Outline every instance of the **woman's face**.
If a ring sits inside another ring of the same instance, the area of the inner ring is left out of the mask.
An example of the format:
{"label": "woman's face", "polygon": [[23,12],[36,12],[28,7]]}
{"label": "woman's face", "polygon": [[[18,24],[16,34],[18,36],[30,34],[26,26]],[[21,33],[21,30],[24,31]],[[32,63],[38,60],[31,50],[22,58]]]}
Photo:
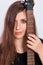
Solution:
{"label": "woman's face", "polygon": [[21,38],[23,38],[26,32],[26,23],[27,21],[26,16],[26,12],[24,11],[20,12],[19,12],[16,17],[15,19],[14,32],[14,37],[18,39]]}

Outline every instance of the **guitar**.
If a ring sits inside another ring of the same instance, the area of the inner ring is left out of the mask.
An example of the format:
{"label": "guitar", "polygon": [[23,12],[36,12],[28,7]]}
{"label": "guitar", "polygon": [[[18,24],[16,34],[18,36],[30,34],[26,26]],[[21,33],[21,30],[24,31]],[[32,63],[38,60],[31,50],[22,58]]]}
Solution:
{"label": "guitar", "polygon": [[[24,3],[24,4],[26,8],[27,20],[27,36],[29,33],[36,34],[35,21],[33,13],[33,8],[34,4],[33,0],[25,0]],[[27,65],[35,65],[35,62],[34,53],[31,49],[27,48]]]}

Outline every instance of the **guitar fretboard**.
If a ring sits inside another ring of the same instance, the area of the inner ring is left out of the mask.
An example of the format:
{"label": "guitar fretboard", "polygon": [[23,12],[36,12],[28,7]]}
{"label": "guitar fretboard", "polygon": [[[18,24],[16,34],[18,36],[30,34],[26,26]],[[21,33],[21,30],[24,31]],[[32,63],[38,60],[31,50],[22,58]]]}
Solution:
{"label": "guitar fretboard", "polygon": [[[34,34],[33,33],[35,34],[36,33],[35,26],[35,22],[33,14],[33,10],[27,10],[27,21],[28,19],[27,24],[27,35],[30,33]],[[34,53],[31,49],[27,48],[27,65],[35,65],[35,62]]]}

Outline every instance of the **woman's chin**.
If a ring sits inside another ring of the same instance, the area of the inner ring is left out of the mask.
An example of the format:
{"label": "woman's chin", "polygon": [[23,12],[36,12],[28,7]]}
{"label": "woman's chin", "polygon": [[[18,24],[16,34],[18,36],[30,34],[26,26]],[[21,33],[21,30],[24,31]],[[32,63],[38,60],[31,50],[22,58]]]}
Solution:
{"label": "woman's chin", "polygon": [[19,35],[14,37],[17,39],[20,39],[24,37],[20,35]]}

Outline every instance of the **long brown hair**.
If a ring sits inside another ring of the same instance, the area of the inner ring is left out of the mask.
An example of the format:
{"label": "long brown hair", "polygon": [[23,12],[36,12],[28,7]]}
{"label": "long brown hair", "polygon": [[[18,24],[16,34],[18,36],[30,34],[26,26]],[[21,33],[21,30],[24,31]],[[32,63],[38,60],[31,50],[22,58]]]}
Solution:
{"label": "long brown hair", "polygon": [[0,64],[1,65],[11,65],[11,63],[16,56],[14,55],[16,55],[16,51],[13,40],[14,36],[13,38],[13,32],[15,20],[17,14],[25,9],[24,5],[19,1],[15,2],[8,8],[8,9],[5,19],[4,30],[3,34],[3,38],[1,48],[2,51],[0,57],[1,55]]}

